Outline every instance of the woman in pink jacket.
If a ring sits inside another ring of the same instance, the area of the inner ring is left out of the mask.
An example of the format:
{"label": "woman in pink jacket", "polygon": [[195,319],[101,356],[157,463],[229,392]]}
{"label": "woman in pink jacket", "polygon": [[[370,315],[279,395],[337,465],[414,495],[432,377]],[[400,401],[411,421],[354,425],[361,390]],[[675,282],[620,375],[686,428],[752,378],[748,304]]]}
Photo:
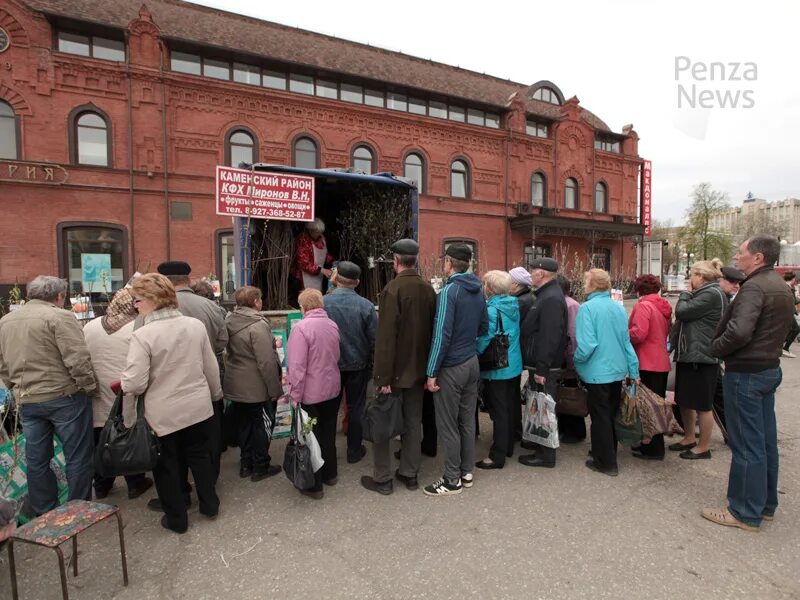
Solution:
{"label": "woman in pink jacket", "polygon": [[[667,347],[667,342],[672,316],[672,308],[669,302],[660,296],[661,282],[657,277],[649,274],[638,277],[634,283],[634,289],[639,296],[639,300],[635,306],[629,318],[629,331],[631,342],[639,360],[640,368],[640,377],[643,384],[662,397],[666,396],[667,379],[671,367]],[[663,435],[655,435],[649,444],[643,444],[633,448],[633,455],[638,458],[649,460],[663,460],[665,452]]]}
{"label": "woman in pink jacket", "polygon": [[302,406],[311,418],[318,419],[313,431],[319,443],[324,464],[315,474],[315,487],[302,493],[317,500],[323,497],[323,483],[332,487],[338,480],[335,438],[339,407],[340,377],[338,363],[340,356],[340,340],[338,327],[328,316],[323,307],[323,295],[317,290],[309,288],[300,293],[298,300],[303,316],[302,320],[292,327],[287,346],[288,393],[295,403]]}

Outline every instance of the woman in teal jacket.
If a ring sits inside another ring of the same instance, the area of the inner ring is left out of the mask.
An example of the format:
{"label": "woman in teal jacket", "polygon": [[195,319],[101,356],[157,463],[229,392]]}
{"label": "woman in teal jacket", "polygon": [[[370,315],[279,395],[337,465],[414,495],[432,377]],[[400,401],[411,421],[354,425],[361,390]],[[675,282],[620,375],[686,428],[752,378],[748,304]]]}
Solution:
{"label": "woman in teal jacket", "polygon": [[639,381],[639,362],[630,341],[626,312],[610,296],[610,275],[602,269],[592,269],[585,274],[586,301],[579,309],[576,324],[577,347],[574,357],[575,368],[588,390],[588,401],[591,420],[591,434],[592,458],[586,462],[586,466],[595,471],[614,476],[618,474],[614,422],[620,404],[622,381],[627,377]]}
{"label": "woman in teal jacket", "polygon": [[520,322],[519,303],[516,297],[509,296],[512,280],[507,272],[496,270],[486,272],[483,278],[484,290],[487,300],[487,307],[489,326],[486,334],[477,338],[477,349],[479,356],[488,347],[491,340],[502,327],[509,337],[508,366],[503,368],[481,372],[481,377],[484,381],[483,397],[494,425],[493,441],[488,458],[476,463],[477,468],[488,469],[498,469],[504,466],[506,458],[513,455],[514,437],[515,411],[521,412],[520,393],[520,378],[523,366],[520,345]]}

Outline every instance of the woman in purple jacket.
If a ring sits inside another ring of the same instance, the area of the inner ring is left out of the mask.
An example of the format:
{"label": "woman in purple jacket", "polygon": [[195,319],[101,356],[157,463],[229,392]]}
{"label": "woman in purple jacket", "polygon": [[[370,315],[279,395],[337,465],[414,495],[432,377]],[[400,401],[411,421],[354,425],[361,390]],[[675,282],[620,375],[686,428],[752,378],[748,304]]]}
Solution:
{"label": "woman in purple jacket", "polygon": [[293,326],[288,340],[286,353],[288,364],[288,392],[295,403],[302,406],[311,418],[317,420],[313,430],[319,444],[324,464],[315,474],[315,487],[301,493],[315,499],[323,498],[323,483],[332,487],[338,480],[335,439],[339,407],[340,377],[338,363],[340,356],[340,340],[338,327],[328,316],[323,307],[323,296],[318,290],[307,288],[299,296],[298,300],[303,316],[302,320]]}

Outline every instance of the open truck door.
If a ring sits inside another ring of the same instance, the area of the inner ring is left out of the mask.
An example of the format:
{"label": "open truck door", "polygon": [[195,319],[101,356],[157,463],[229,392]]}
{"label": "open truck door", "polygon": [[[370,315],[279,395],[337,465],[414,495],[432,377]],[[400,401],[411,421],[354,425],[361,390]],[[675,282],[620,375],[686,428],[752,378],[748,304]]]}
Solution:
{"label": "open truck door", "polygon": [[[263,290],[266,310],[284,310],[294,306],[292,284],[296,284],[294,255],[295,239],[303,230],[307,222],[319,217],[325,224],[325,235],[328,248],[335,261],[348,260],[361,265],[363,276],[357,292],[377,303],[377,294],[393,276],[388,248],[396,240],[403,237],[418,239],[418,192],[414,182],[388,173],[369,175],[334,169],[304,169],[278,165],[254,164],[251,168],[235,170],[251,174],[251,181],[268,181],[262,175],[288,176],[284,180],[313,178],[313,195],[310,212],[296,210],[296,204],[284,214],[279,211],[261,211],[264,205],[277,206],[282,198],[272,197],[268,203],[258,201],[268,194],[254,185],[237,188],[248,198],[241,200],[234,219],[234,264],[224,265],[225,288],[255,285]],[[220,191],[218,186],[218,214],[232,214],[224,208],[220,209]]]}

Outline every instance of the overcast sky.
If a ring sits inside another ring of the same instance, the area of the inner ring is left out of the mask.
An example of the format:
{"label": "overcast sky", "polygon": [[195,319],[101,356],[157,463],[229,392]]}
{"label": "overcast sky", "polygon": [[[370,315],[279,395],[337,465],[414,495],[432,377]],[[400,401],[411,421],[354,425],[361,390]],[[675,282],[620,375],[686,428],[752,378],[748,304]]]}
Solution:
{"label": "overcast sky", "polygon": [[[693,185],[704,181],[729,194],[732,204],[739,204],[748,192],[766,200],[800,197],[800,77],[798,35],[800,4],[797,0],[763,0],[759,2],[678,0],[645,2],[630,0],[582,0],[516,3],[462,1],[458,3],[409,0],[393,4],[348,1],[265,2],[254,0],[201,0],[200,4],[377,46],[529,84],[544,79],[553,80],[567,97],[576,96],[615,131],[632,122],[640,137],[639,155],[653,161],[653,218],[682,220]],[[729,92],[729,100],[739,94],[737,107],[719,107],[719,96]],[[712,62],[723,63],[725,81],[718,65],[714,70],[715,81],[710,80]],[[713,108],[700,108],[700,94],[705,91],[706,101]],[[687,57],[680,62],[681,69],[676,82],[676,57]]]}

